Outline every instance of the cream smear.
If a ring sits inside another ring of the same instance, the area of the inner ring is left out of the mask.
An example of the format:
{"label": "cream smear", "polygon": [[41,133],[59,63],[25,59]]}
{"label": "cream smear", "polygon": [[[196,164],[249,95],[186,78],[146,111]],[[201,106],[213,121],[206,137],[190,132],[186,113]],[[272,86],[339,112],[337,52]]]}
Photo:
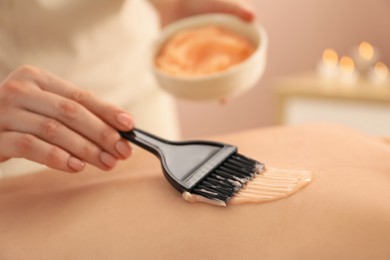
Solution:
{"label": "cream smear", "polygon": [[[287,197],[297,192],[310,183],[312,179],[312,175],[310,171],[298,170],[288,170],[272,168],[267,168],[259,174],[258,174],[234,195],[234,197],[229,200],[227,204],[232,205],[252,203],[261,203],[271,201],[273,201]],[[219,206],[227,206],[223,201],[216,201],[208,199],[199,195],[188,193],[190,192],[183,192],[182,197],[189,202],[202,202]]]}
{"label": "cream smear", "polygon": [[292,195],[310,183],[312,176],[310,171],[291,170],[287,170],[272,168],[267,168],[262,175],[258,175],[250,181],[243,188],[239,190],[231,200],[227,203],[229,204],[259,203],[276,200]]}

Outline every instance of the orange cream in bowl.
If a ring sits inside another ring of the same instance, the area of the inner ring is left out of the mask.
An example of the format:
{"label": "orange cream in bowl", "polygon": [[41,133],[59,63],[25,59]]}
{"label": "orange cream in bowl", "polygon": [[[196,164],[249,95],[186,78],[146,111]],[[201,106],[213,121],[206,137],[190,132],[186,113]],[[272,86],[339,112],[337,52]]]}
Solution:
{"label": "orange cream in bowl", "polygon": [[182,31],[176,34],[165,43],[156,59],[156,63],[157,67],[168,74],[181,76],[190,75],[204,75],[225,70],[232,66],[240,63],[249,57],[255,51],[256,47],[250,40],[221,26],[211,25],[194,28]]}
{"label": "orange cream in bowl", "polygon": [[204,100],[218,99],[237,95],[253,87],[263,73],[265,65],[267,44],[267,37],[264,30],[259,24],[253,23],[249,24],[231,15],[221,14],[208,14],[187,18],[174,23],[164,28],[156,44],[153,55],[153,72],[161,88],[174,96],[187,99]]}

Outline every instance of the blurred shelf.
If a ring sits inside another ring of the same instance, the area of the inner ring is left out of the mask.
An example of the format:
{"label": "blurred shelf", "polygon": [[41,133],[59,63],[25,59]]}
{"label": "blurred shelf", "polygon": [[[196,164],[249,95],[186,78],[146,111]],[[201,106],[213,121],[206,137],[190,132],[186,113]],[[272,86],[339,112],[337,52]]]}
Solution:
{"label": "blurred shelf", "polygon": [[315,73],[311,73],[289,77],[284,77],[276,80],[276,94],[283,96],[289,96],[294,95],[324,98],[348,99],[368,101],[376,101],[390,102],[390,83],[382,84],[374,84],[365,80],[359,80],[353,84],[344,83],[340,80],[336,79],[325,79],[316,75]]}
{"label": "blurred shelf", "polygon": [[325,79],[313,73],[306,74],[296,75],[280,78],[275,81],[274,90],[279,102],[278,113],[278,122],[282,124],[296,124],[322,121],[339,123],[353,127],[371,134],[380,135],[390,135],[390,82],[380,84],[376,84],[363,80],[358,80],[352,84],[346,83],[337,79]]}

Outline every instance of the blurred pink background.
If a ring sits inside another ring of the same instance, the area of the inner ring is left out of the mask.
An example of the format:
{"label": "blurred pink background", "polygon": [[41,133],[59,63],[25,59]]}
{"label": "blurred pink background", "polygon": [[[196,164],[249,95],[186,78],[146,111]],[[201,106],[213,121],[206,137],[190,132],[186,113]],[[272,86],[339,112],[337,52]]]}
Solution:
{"label": "blurred pink background", "polygon": [[299,0],[294,1],[278,0],[271,1],[259,0],[254,0],[259,22],[266,28],[269,38],[268,61],[265,73],[257,87],[239,97],[229,101],[227,105],[221,105],[216,102],[193,102],[181,100],[177,100],[183,138],[206,135],[231,132],[243,129],[272,125],[276,123],[276,108],[272,88],[273,81],[279,77],[315,70],[316,65],[325,48],[332,48],[342,55],[349,55],[352,47],[357,45],[362,41],[369,41],[381,51],[381,58],[388,66],[390,62],[390,0],[376,0],[372,1],[362,0],[335,0],[321,1]]}

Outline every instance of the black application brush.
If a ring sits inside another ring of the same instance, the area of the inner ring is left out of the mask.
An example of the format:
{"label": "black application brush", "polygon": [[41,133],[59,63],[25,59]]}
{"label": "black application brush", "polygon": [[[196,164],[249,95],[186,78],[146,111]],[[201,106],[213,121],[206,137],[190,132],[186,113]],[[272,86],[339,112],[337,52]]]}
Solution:
{"label": "black application brush", "polygon": [[242,187],[258,173],[264,170],[264,164],[251,159],[237,153],[237,147],[228,144],[206,141],[197,141],[175,142],[166,140],[136,128],[128,132],[120,132],[122,137],[158,156],[162,164],[163,171],[165,176],[172,186],[182,193],[187,192],[198,195],[225,205]]}

